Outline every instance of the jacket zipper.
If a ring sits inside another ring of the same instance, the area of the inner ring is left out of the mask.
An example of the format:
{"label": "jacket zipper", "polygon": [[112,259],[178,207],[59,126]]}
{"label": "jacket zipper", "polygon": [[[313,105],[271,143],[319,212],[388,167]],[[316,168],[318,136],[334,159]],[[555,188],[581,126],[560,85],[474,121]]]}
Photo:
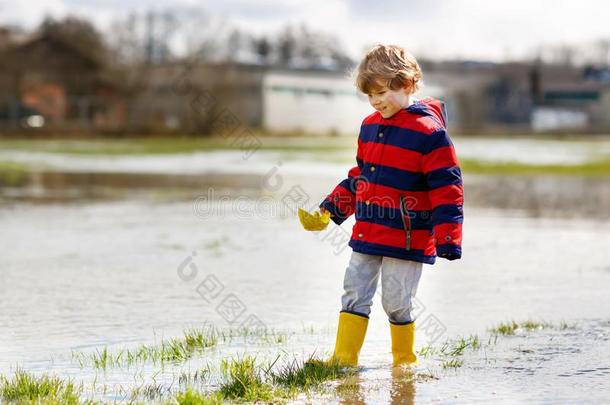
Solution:
{"label": "jacket zipper", "polygon": [[406,198],[402,195],[400,196],[401,212],[401,217],[405,231],[406,237],[406,245],[405,250],[411,250],[411,221],[406,203]]}

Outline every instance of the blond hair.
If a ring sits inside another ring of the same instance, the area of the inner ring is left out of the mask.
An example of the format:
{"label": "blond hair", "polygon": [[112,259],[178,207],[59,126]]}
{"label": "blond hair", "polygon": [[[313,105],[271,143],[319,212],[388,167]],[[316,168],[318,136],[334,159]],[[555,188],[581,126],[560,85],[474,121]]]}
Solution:
{"label": "blond hair", "polygon": [[410,95],[419,89],[422,75],[421,69],[414,56],[401,47],[396,45],[383,45],[379,44],[369,50],[359,65],[357,73],[356,84],[359,90],[365,94],[369,94],[372,90],[376,91],[385,86],[393,90],[397,90],[401,88],[408,88]]}

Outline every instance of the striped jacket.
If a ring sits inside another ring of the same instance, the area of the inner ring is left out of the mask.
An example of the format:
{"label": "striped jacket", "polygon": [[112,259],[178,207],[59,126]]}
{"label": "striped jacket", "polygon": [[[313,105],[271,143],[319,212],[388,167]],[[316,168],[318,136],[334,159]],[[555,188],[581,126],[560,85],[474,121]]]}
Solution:
{"label": "striped jacket", "polygon": [[356,220],[349,245],[357,252],[434,264],[437,255],[451,260],[461,258],[463,210],[463,188],[461,172],[454,148],[446,129],[446,115],[443,102],[427,97],[403,109],[388,119],[384,119],[378,111],[364,118],[358,140],[357,165],[350,170],[347,178],[340,182],[319,206],[331,212],[331,219],[339,225],[354,213]]}

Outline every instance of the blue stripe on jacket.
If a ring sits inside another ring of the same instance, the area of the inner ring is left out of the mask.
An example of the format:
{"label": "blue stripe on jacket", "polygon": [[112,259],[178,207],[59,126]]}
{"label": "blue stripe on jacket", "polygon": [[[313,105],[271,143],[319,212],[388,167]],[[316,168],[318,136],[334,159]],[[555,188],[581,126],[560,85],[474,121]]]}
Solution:
{"label": "blue stripe on jacket", "polygon": [[347,190],[351,193],[355,195],[357,189],[357,185],[358,177],[348,177],[340,182],[339,185],[346,189]]}
{"label": "blue stripe on jacket", "polygon": [[433,221],[435,224],[448,223],[463,223],[463,211],[462,206],[454,204],[444,204],[436,207],[433,211]]}
{"label": "blue stripe on jacket", "polygon": [[[430,188],[426,182],[426,178],[424,174],[419,172],[413,172],[382,165],[365,163],[361,171],[361,178],[363,178],[368,182],[369,182],[395,188],[396,189],[408,191],[426,191]],[[370,169],[374,166],[375,167],[374,171]]]}
{"label": "blue stripe on jacket", "polygon": [[402,248],[380,244],[373,243],[351,239],[349,245],[354,251],[365,254],[385,256],[393,257],[405,260],[413,260],[428,264],[434,264],[435,262],[436,256],[425,255],[423,250],[415,249],[406,250]]}
{"label": "blue stripe on jacket", "polygon": [[[360,221],[370,222],[398,229],[404,229],[401,212],[399,208],[386,207],[372,203],[368,205],[359,201],[356,204],[356,219]],[[414,210],[409,212],[409,217],[411,221],[411,229],[424,230],[428,230],[432,229],[432,225],[431,220],[432,212],[428,210]]]}
{"label": "blue stripe on jacket", "polygon": [[418,131],[392,126],[385,127],[381,130],[384,134],[383,138],[378,138],[379,128],[379,124],[370,124],[361,126],[360,138],[363,143],[371,142],[394,146],[423,154],[429,153],[436,149],[453,145],[445,130],[438,130],[433,133],[428,135]]}
{"label": "blue stripe on jacket", "polygon": [[338,225],[341,225],[347,218],[344,213],[340,211],[336,205],[329,200],[325,200],[318,206],[325,209],[331,213],[331,217],[330,219]]}
{"label": "blue stripe on jacket", "polygon": [[443,168],[431,171],[426,174],[426,178],[429,190],[450,185],[462,185],[461,171],[458,166],[452,166],[454,167]]}
{"label": "blue stripe on jacket", "polygon": [[379,124],[369,124],[361,126],[360,138],[363,143],[374,142],[398,147],[421,153],[425,152],[424,148],[428,139],[428,135],[414,130],[391,126],[386,127],[382,130],[384,134],[383,138],[378,138]]}

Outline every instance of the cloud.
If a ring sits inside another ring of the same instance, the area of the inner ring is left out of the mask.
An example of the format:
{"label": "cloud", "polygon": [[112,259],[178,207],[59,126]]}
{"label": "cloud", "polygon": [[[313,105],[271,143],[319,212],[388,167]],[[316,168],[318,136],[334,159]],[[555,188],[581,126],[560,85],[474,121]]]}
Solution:
{"label": "cloud", "polygon": [[335,35],[353,56],[359,57],[365,47],[375,43],[394,43],[408,47],[418,56],[480,58],[500,60],[507,57],[523,57],[532,53],[541,44],[578,44],[601,38],[610,38],[610,24],[606,22],[610,7],[603,0],[582,0],[578,2],[543,0],[512,0],[508,2],[497,2],[478,0],[429,0],[425,2],[410,0],[389,0],[374,2],[366,0],[313,0],[305,2],[298,0],[271,0],[264,2],[252,0],[228,0],[221,2],[189,0],[175,0],[168,6],[161,6],[154,0],[107,0],[103,1],[85,0],[23,0],[16,2],[0,0],[0,23],[21,24],[29,28],[38,24],[46,14],[58,17],[71,13],[89,17],[102,29],[107,28],[111,20],[125,16],[127,11],[162,10],[177,8],[199,9],[225,17],[229,23],[258,34],[271,35],[288,24],[304,23],[313,29]]}
{"label": "cloud", "polygon": [[0,23],[4,24],[19,25],[30,28],[40,23],[45,15],[64,15],[69,10],[64,0],[51,0],[42,2],[27,0],[17,2],[5,0],[0,0]]}

